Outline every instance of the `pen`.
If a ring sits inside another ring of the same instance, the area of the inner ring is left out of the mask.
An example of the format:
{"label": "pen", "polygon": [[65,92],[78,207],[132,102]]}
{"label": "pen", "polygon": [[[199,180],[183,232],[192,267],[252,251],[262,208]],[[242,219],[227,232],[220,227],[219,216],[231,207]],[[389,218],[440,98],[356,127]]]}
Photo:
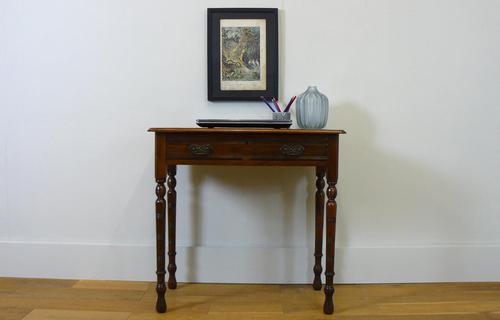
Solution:
{"label": "pen", "polygon": [[263,96],[260,96],[260,97],[266,104],[272,112],[275,112],[275,110],[268,102]]}
{"label": "pen", "polygon": [[296,96],[293,96],[290,100],[285,109],[284,112],[289,112],[290,109],[292,105],[296,98]]}
{"label": "pen", "polygon": [[277,101],[273,96],[272,99],[279,112],[283,112],[282,111]]}

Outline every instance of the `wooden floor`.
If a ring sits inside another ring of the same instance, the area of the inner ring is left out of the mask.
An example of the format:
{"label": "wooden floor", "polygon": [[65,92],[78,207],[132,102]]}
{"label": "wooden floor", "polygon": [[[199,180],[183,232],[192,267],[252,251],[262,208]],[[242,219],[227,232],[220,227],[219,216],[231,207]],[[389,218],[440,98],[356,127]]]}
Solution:
{"label": "wooden floor", "polygon": [[154,284],[146,282],[95,281],[0,278],[0,320],[15,320],[19,319],[34,320],[127,320],[176,319],[233,319],[237,320],[296,319],[375,319],[431,319],[461,320],[468,319],[500,319],[500,283],[425,284],[385,285],[337,285],[335,294],[336,310],[333,316],[322,315],[323,292],[314,291],[309,285],[241,285],[213,284],[180,284],[176,290],[167,290],[168,313],[161,315],[154,312],[155,297]]}

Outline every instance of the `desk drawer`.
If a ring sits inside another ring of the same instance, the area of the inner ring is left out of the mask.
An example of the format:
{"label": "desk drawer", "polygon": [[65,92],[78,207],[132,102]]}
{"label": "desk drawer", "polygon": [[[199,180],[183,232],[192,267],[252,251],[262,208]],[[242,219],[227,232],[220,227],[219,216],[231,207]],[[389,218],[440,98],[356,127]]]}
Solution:
{"label": "desk drawer", "polygon": [[315,143],[306,143],[297,141],[287,141],[283,142],[279,142],[267,142],[263,143],[259,142],[250,144],[250,153],[251,159],[258,160],[272,160],[270,159],[279,160],[327,160],[327,144]]}
{"label": "desk drawer", "polygon": [[169,144],[167,150],[167,158],[171,160],[184,160],[199,159],[222,160],[327,160],[327,144],[315,143],[308,143],[292,141],[259,142],[247,141],[221,141],[217,142],[196,140],[187,142]]}
{"label": "desk drawer", "polygon": [[207,141],[195,141],[176,144],[169,144],[167,150],[167,158],[174,160],[204,159],[222,160],[226,159],[227,160],[233,159],[235,160],[242,159],[247,145],[241,142],[215,142],[215,143]]}

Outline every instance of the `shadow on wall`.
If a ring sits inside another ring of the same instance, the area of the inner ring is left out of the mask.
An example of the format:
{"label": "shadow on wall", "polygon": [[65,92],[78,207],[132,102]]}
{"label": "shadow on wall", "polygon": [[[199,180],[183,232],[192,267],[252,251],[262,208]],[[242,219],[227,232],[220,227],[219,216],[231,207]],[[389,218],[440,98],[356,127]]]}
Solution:
{"label": "shadow on wall", "polygon": [[[282,243],[286,246],[293,241],[293,214],[295,203],[300,202],[305,204],[305,210],[307,225],[304,226],[309,245],[314,243],[314,214],[315,178],[314,170],[310,168],[298,167],[277,168],[273,167],[233,167],[211,166],[193,166],[190,171],[192,190],[190,197],[191,206],[192,236],[191,242],[194,247],[203,246],[202,226],[207,218],[202,206],[218,207],[218,201],[224,201],[224,197],[229,197],[231,194],[221,195],[221,199],[216,199],[202,204],[203,183],[208,177],[213,178],[228,190],[235,190],[255,197],[255,210],[249,218],[261,222],[262,232],[266,234],[273,234],[275,231],[272,223],[265,223],[269,216],[278,213],[266,211],[266,205],[259,205],[258,193],[272,194],[277,203],[278,210],[282,211]],[[198,280],[196,272],[200,266],[194,250],[187,250],[187,278],[194,282]],[[277,267],[264,260],[248,262],[255,265],[254,270],[266,275],[266,271]],[[283,278],[293,282],[294,267],[291,262],[284,272]],[[287,250],[284,257],[285,261],[294,261],[293,250]],[[306,262],[312,280],[313,255],[311,250],[311,258]],[[302,180],[308,180],[306,190],[299,188]],[[236,207],[233,214],[241,214]],[[216,263],[229,263],[229,261],[220,261]],[[277,187],[281,192],[276,193]]]}
{"label": "shadow on wall", "polygon": [[[376,143],[377,132],[375,124],[368,114],[355,104],[341,103],[331,107],[330,120],[333,128],[345,129],[348,133],[340,138],[340,164],[338,194],[339,211],[337,222],[337,247],[366,247],[423,246],[455,242],[465,238],[468,230],[467,218],[464,213],[468,211],[466,207],[472,201],[464,202],[465,193],[456,180],[413,159],[381,150]],[[346,270],[350,267],[344,264],[345,258],[341,254],[336,257],[336,270]],[[443,269],[436,271],[446,273],[450,265],[443,258]],[[418,132],[401,132],[402,135],[418,134]],[[384,265],[382,261],[374,264]]]}

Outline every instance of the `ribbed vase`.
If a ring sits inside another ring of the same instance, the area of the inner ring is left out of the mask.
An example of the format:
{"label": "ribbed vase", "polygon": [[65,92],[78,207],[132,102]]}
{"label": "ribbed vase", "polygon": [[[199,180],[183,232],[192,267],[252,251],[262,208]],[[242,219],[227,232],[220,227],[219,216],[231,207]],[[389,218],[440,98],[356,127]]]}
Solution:
{"label": "ribbed vase", "polygon": [[329,100],[326,96],[319,92],[316,86],[309,86],[306,91],[298,96],[296,108],[296,115],[298,126],[305,129],[317,129],[324,128],[328,119]]}

